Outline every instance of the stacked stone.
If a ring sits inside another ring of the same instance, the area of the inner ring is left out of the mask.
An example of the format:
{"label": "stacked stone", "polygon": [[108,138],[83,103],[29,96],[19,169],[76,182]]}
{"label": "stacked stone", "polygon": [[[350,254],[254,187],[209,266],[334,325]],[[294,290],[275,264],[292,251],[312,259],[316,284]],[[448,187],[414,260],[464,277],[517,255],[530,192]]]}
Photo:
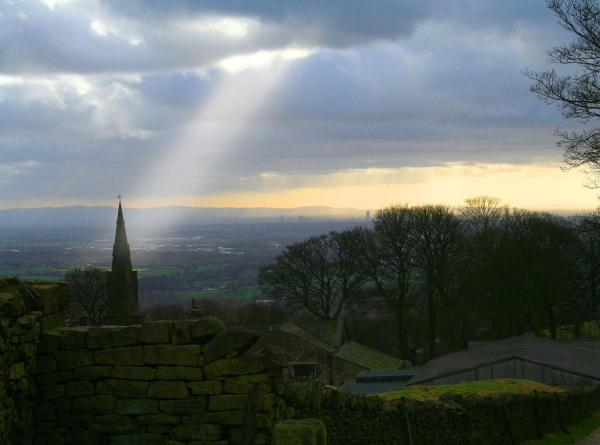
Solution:
{"label": "stacked stone", "polygon": [[[535,439],[540,431],[545,434],[557,431],[564,427],[578,423],[600,410],[600,388],[570,391],[561,393],[513,394],[483,397],[471,394],[460,395],[444,394],[438,400],[421,402],[414,400],[385,401],[375,396],[357,396],[312,382],[280,384],[276,404],[277,419],[320,419],[326,427],[328,444],[387,444],[408,445],[412,443],[437,445],[441,443],[451,445],[468,444],[498,445]],[[286,437],[285,430],[309,429],[306,425],[280,423],[281,436]],[[272,445],[278,445],[278,436],[274,432]]]}
{"label": "stacked stone", "polygon": [[50,326],[64,324],[64,310],[70,303],[70,295],[67,283],[48,284],[32,282],[25,283],[16,278],[0,278],[0,443],[6,445],[18,445],[31,443],[33,432],[33,406],[35,387],[33,376],[37,342],[42,326]]}
{"label": "stacked stone", "polygon": [[241,441],[248,392],[254,382],[262,384],[257,403],[255,443],[267,443],[275,412],[275,394],[269,391],[273,383],[282,380],[282,365],[264,356],[243,355],[257,340],[256,335],[241,329],[226,329],[222,322],[212,317],[197,320],[146,322],[141,325],[121,327],[81,327],[46,331],[41,334],[36,369],[37,396],[35,411],[35,444],[105,444],[190,445],[235,443]]}

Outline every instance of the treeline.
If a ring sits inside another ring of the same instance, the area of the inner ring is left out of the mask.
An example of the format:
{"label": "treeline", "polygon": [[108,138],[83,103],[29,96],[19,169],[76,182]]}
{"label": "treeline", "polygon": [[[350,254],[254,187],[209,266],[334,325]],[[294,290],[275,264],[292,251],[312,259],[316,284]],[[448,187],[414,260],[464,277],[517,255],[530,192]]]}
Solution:
{"label": "treeline", "polygon": [[574,337],[579,339],[583,323],[597,316],[600,299],[600,213],[590,213],[564,218],[548,213],[511,209],[495,198],[478,197],[467,200],[465,207],[457,208],[441,205],[392,205],[377,212],[371,228],[360,227],[311,238],[288,246],[273,264],[260,269],[259,281],[265,291],[288,312],[328,320],[346,316],[385,320],[386,332],[396,330],[397,355],[413,362],[422,362],[442,353],[466,348],[470,339],[501,339],[529,332],[539,335],[546,329],[554,339],[560,326],[572,325]]}

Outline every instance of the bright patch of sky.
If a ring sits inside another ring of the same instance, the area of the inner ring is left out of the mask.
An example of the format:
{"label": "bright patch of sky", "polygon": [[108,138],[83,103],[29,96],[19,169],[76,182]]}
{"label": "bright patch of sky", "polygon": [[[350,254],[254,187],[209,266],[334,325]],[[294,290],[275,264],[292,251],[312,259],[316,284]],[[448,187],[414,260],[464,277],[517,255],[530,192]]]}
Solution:
{"label": "bright patch of sky", "polygon": [[596,207],[596,193],[582,187],[585,177],[577,172],[560,172],[561,153],[552,134],[555,128],[578,128],[582,123],[564,121],[559,112],[531,95],[523,68],[546,69],[545,50],[571,39],[541,1],[383,0],[375,3],[358,0],[255,2],[224,0],[158,2],[147,0],[26,0],[0,3],[0,193],[0,208],[71,204],[107,204],[122,192],[133,206],[162,204],[260,206],[332,205],[375,209],[394,201],[459,203],[470,196],[488,193],[516,206],[582,208]]}

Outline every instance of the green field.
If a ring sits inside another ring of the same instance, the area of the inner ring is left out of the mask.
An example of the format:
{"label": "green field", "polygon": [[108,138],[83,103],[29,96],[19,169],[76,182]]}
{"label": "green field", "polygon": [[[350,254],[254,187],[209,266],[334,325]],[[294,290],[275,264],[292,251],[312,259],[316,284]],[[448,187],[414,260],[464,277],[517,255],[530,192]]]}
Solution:
{"label": "green field", "polygon": [[201,291],[197,290],[185,291],[175,291],[174,293],[179,299],[188,301],[192,299],[209,298],[248,299],[252,299],[258,297],[262,294],[258,286],[239,287],[237,290],[226,289],[210,291]]}
{"label": "green field", "polygon": [[174,275],[178,273],[183,273],[183,269],[176,267],[160,267],[156,268],[136,268],[139,277],[156,276],[162,275],[166,276],[170,276]]}
{"label": "green field", "polygon": [[459,394],[476,394],[481,396],[498,395],[508,393],[516,393],[523,394],[532,393],[535,389],[539,392],[563,392],[563,389],[552,387],[539,383],[526,380],[504,379],[473,382],[468,382],[452,385],[438,385],[426,386],[422,385],[412,386],[400,391],[394,391],[377,394],[386,400],[391,400],[403,397],[422,401],[429,400],[438,400],[441,395],[446,393]]}
{"label": "green field", "polygon": [[229,265],[225,264],[215,264],[211,265],[208,265],[198,266],[196,270],[198,272],[212,272],[221,269],[225,268]]}

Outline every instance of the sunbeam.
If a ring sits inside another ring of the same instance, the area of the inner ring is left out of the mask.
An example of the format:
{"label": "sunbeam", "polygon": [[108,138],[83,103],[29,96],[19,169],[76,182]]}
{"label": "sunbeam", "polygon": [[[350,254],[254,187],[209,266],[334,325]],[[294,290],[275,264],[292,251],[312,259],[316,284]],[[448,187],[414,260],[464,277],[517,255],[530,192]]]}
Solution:
{"label": "sunbeam", "polygon": [[[152,162],[152,167],[133,192],[134,197],[178,197],[202,194],[208,182],[212,180],[217,173],[227,168],[227,161],[235,152],[235,143],[243,138],[245,130],[251,125],[264,103],[281,80],[291,61],[277,60],[267,66],[252,67],[239,72],[228,74],[208,101],[185,127],[173,147],[165,147],[157,159]],[[178,221],[170,221],[164,223],[175,223]]]}

